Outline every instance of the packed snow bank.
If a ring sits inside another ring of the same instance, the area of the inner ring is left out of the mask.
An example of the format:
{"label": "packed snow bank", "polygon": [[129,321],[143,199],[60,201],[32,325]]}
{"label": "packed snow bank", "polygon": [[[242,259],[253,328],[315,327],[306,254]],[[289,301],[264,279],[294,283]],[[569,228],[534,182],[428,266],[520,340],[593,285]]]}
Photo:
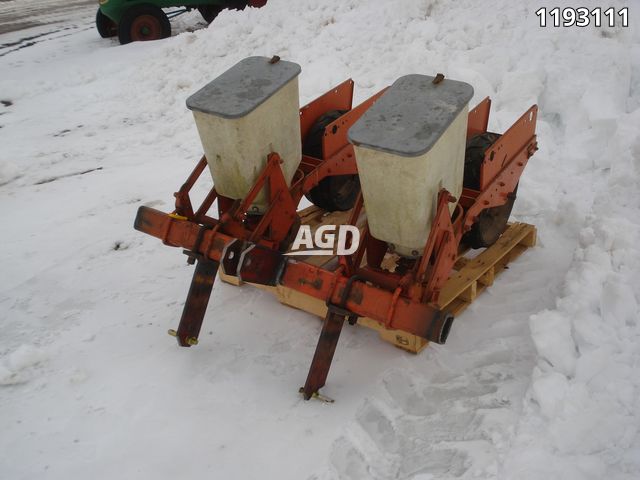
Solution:
{"label": "packed snow bank", "polygon": [[[224,11],[209,28],[157,42],[123,46],[80,29],[0,57],[0,92],[12,105],[1,110],[0,217],[4,235],[1,261],[0,415],[0,472],[7,478],[117,477],[125,473],[138,478],[304,478],[309,475],[331,478],[541,478],[638,477],[638,414],[636,326],[638,295],[637,277],[640,73],[637,25],[626,29],[539,28],[534,10],[548,3],[495,1],[490,8],[476,1],[270,1],[262,10]],[[178,252],[132,230],[132,222],[139,204],[170,211],[172,195],[202,153],[186,97],[246,55],[277,55],[303,65],[300,85],[303,104],[349,76],[356,81],[356,100],[362,100],[405,73],[442,73],[475,85],[474,104],[488,94],[494,99],[490,129],[503,132],[533,103],[539,103],[539,151],[531,161],[520,184],[514,217],[538,225],[540,246],[524,254],[455,324],[446,346],[433,346],[418,356],[409,356],[379,341],[373,332],[357,328],[344,331],[325,393],[338,401],[332,405],[301,401],[295,393],[305,378],[320,323],[302,312],[284,308],[261,291],[216,284],[198,348],[180,349],[164,334],[177,323],[192,271]]]}
{"label": "packed snow bank", "polygon": [[640,467],[640,376],[637,371],[640,360],[640,315],[638,286],[640,282],[640,200],[637,180],[640,176],[640,141],[636,130],[640,122],[640,111],[636,107],[632,113],[621,114],[612,143],[616,146],[609,160],[607,181],[594,200],[594,205],[580,234],[579,245],[556,307],[531,317],[530,326],[539,357],[514,450],[506,461],[506,478],[528,478],[561,477],[565,479],[635,478]]}

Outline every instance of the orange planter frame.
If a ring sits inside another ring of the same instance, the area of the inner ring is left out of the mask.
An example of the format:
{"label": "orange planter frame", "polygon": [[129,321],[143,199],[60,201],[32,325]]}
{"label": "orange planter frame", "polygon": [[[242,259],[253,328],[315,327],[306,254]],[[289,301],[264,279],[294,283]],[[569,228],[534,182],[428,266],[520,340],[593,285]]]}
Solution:
{"label": "orange planter frame", "polygon": [[[514,190],[529,159],[537,149],[535,130],[538,106],[533,106],[487,150],[481,169],[481,191],[464,189],[460,199],[454,199],[444,188],[439,194],[436,216],[422,255],[397,273],[382,269],[381,262],[387,251],[386,244],[372,237],[365,225],[360,246],[354,254],[339,258],[339,268],[330,270],[283,255],[300,224],[297,208],[302,197],[327,176],[358,173],[353,146],[347,142],[347,131],[385,91],[383,90],[353,109],[353,81],[349,79],[300,109],[301,135],[303,141],[317,118],[329,110],[346,110],[345,114],[326,127],[323,139],[323,159],[304,156],[290,186],[286,183],[277,151],[269,155],[264,168],[248,195],[242,201],[219,196],[214,186],[196,211],[191,204],[189,192],[208,164],[203,156],[176,195],[175,211],[169,214],[147,207],[140,207],[135,222],[136,229],[160,239],[167,245],[184,248],[191,262],[198,262],[179,328],[175,333],[181,346],[192,346],[196,343],[218,266],[222,265],[226,275],[237,275],[244,281],[262,284],[280,284],[326,302],[329,309],[303,393],[306,399],[314,396],[324,384],[344,320],[354,323],[358,316],[368,317],[391,329],[402,330],[437,343],[445,343],[453,318],[449,312],[439,310],[437,303],[440,291],[452,271],[463,234],[468,231],[482,210],[503,204]],[[469,113],[467,138],[486,132],[491,103],[488,97]],[[251,217],[248,212],[258,193],[266,187],[269,195],[269,207],[260,218]],[[348,223],[355,225],[364,205],[360,194]],[[207,213],[218,200],[218,219]],[[454,214],[450,215],[449,205],[456,201]]]}

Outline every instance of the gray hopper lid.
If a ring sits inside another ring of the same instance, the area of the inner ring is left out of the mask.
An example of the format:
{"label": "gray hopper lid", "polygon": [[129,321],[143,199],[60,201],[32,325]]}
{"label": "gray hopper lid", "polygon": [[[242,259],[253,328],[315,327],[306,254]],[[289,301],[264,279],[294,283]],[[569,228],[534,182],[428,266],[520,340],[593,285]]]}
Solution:
{"label": "gray hopper lid", "polygon": [[352,144],[397,155],[410,157],[422,155],[429,151],[473,97],[473,87],[465,82],[445,79],[439,83],[433,84],[434,77],[416,74],[411,74],[398,79],[356,123],[349,129],[348,138]]}
{"label": "gray hopper lid", "polygon": [[301,72],[301,66],[295,63],[281,60],[271,64],[269,58],[256,56],[246,58],[235,65],[188,98],[186,104],[188,109],[231,119],[244,117],[277,92]]}

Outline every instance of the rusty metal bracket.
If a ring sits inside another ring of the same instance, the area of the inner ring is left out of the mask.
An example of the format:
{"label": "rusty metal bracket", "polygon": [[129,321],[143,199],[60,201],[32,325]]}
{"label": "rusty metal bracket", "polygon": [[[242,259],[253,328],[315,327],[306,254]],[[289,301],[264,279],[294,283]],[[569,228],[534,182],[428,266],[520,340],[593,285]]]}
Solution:
{"label": "rusty metal bracket", "polygon": [[214,261],[203,259],[197,260],[194,273],[178,328],[175,334],[179,345],[185,347],[189,347],[197,344],[199,335],[208,304],[219,265],[219,263]]}
{"label": "rusty metal bracket", "polygon": [[346,306],[347,301],[351,293],[354,281],[359,280],[364,280],[361,276],[356,274],[349,277],[345,285],[342,290],[340,300],[338,303],[331,303],[331,294],[326,301],[326,305],[328,309],[336,314],[341,315],[347,318],[348,322],[352,326],[356,324],[359,317],[357,314],[349,310]]}
{"label": "rusty metal bracket", "polygon": [[318,342],[305,384],[302,391],[305,400],[309,400],[315,393],[319,395],[318,390],[324,386],[328,375],[343,325],[345,320],[345,316],[339,313],[329,310],[326,315]]}

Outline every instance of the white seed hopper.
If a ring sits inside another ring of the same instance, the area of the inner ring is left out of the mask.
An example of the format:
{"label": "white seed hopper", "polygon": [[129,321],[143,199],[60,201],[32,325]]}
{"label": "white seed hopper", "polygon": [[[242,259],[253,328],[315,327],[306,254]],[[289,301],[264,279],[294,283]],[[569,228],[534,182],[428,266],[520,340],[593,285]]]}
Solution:
{"label": "white seed hopper", "polygon": [[[266,164],[268,153],[277,152],[283,160],[282,168],[286,181],[290,183],[301,159],[301,146],[298,85],[297,77],[301,70],[298,64],[285,61],[271,62],[267,57],[250,57],[241,61],[187,99],[187,107],[192,110],[216,190],[221,195],[234,199],[241,199],[246,196]],[[264,213],[268,203],[264,190],[251,207],[251,212]]]}
{"label": "white seed hopper", "polygon": [[414,258],[422,253],[428,237],[436,210],[438,191],[444,187],[454,196],[459,198],[463,187],[464,163],[469,102],[473,95],[473,88],[467,83],[446,79],[434,84],[434,77],[414,74],[399,78],[361,118],[349,131],[349,141],[354,145],[356,159],[370,231],[372,236],[389,244],[398,254]]}

